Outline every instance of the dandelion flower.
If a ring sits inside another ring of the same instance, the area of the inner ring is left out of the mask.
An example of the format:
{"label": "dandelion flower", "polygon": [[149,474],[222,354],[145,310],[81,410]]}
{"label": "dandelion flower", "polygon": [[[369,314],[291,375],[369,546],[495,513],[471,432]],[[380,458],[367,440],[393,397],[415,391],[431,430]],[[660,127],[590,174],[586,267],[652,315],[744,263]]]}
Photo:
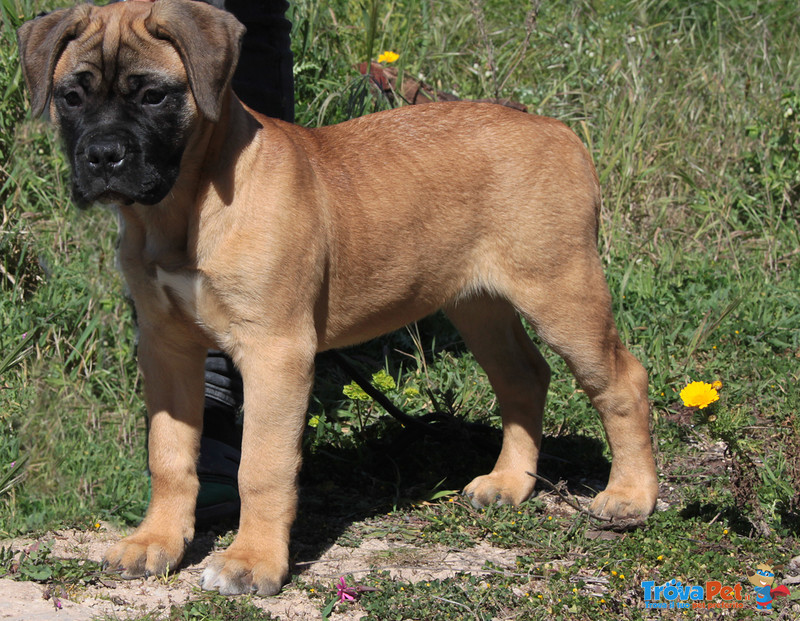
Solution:
{"label": "dandelion flower", "polygon": [[695,407],[702,409],[715,402],[719,399],[719,395],[716,389],[710,384],[703,382],[691,382],[680,392],[680,396],[683,402],[686,407]]}
{"label": "dandelion flower", "polygon": [[722,387],[723,385],[721,381],[719,380],[717,380],[712,383],[712,387],[716,390],[719,391]]}
{"label": "dandelion flower", "polygon": [[398,60],[399,54],[392,51],[385,51],[379,55],[378,60],[379,64],[384,62],[389,63],[393,63]]}

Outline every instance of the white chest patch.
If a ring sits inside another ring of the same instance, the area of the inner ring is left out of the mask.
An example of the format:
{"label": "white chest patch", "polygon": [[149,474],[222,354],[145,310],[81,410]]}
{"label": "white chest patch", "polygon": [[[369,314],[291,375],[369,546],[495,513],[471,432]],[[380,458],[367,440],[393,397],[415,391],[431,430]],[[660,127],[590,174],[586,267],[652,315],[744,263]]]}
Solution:
{"label": "white chest patch", "polygon": [[180,311],[195,322],[201,322],[199,305],[203,295],[202,276],[199,272],[192,270],[185,270],[167,271],[156,265],[156,282],[160,305],[167,310],[175,306]]}
{"label": "white chest patch", "polygon": [[191,321],[200,327],[216,342],[226,342],[229,335],[232,322],[231,312],[216,293],[213,287],[202,272],[195,270],[180,270],[168,271],[156,266],[156,279],[158,294],[168,312],[175,308]]}

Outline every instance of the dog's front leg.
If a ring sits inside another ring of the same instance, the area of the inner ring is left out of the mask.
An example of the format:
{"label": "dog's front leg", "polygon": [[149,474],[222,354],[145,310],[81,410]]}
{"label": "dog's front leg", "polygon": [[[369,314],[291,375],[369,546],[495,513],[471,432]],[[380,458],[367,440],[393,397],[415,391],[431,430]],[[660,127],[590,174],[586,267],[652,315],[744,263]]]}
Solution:
{"label": "dog's front leg", "polygon": [[186,546],[194,534],[194,513],[198,487],[196,467],[202,423],[204,381],[203,368],[206,351],[202,346],[171,341],[172,334],[157,334],[143,325],[140,330],[139,363],[145,380],[145,394],[149,418],[149,461],[152,489],[151,498],[145,519],[132,535],[128,536],[107,551],[105,561],[111,569],[120,569],[124,578],[163,573],[175,569],[182,558]]}
{"label": "dog's front leg", "polygon": [[235,353],[235,359],[241,371],[244,384],[244,423],[242,453],[238,479],[241,502],[240,528],[236,538],[228,549],[215,555],[201,580],[202,588],[226,594],[254,593],[271,596],[279,592],[289,573],[289,537],[297,506],[297,478],[301,463],[301,444],[308,402],[313,381],[315,345],[306,338],[268,338],[250,340]]}

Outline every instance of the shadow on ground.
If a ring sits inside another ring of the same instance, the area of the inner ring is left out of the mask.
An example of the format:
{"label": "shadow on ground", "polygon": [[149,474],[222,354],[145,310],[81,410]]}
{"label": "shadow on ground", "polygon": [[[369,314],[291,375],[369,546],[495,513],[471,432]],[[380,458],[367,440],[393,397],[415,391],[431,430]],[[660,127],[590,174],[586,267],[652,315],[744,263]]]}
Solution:
{"label": "shadow on ground", "polygon": [[[318,558],[354,524],[431,499],[438,491],[463,489],[474,477],[490,472],[500,451],[502,434],[500,430],[487,424],[472,422],[452,413],[434,413],[418,417],[429,426],[428,432],[406,427],[385,415],[359,433],[355,441],[339,442],[335,439],[326,444],[307,443],[300,480],[300,495],[298,515],[293,529],[291,557],[296,562],[310,561]],[[592,495],[605,487],[610,468],[602,443],[596,439],[577,435],[544,438],[538,473],[553,482],[563,481],[567,490],[580,496]],[[345,353],[366,369],[399,368],[409,363],[415,345],[407,332],[399,331]],[[342,400],[342,386],[352,381],[333,359],[324,355],[318,357],[315,399],[324,411],[335,412]],[[437,314],[418,323],[424,341],[431,343],[436,334],[436,346],[421,352],[427,363],[433,363],[435,352],[446,349],[458,357],[466,351],[458,334],[443,315]],[[186,555],[190,560],[207,554],[213,546],[214,536],[203,537],[200,532]],[[236,528],[236,521],[230,520],[210,528],[214,534]]]}

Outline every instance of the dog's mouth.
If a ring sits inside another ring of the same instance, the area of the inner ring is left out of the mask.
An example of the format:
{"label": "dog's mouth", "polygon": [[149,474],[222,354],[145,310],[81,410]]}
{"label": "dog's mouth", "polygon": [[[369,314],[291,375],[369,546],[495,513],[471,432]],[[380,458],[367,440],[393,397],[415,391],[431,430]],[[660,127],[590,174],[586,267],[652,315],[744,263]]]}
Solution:
{"label": "dog's mouth", "polygon": [[143,190],[130,189],[118,187],[125,184],[103,184],[105,187],[97,187],[100,183],[94,182],[94,187],[86,188],[77,183],[73,183],[72,198],[79,208],[87,208],[95,204],[110,205],[120,205],[127,206],[136,203],[151,205],[157,204],[162,197],[160,192],[156,194]]}
{"label": "dog's mouth", "polygon": [[174,183],[175,175],[163,174],[152,167],[142,163],[133,163],[125,168],[108,175],[97,175],[78,162],[73,166],[72,183],[72,197],[79,207],[88,207],[93,204],[129,205],[136,203],[147,205],[156,205],[167,196]]}
{"label": "dog's mouth", "polygon": [[109,190],[96,197],[93,202],[104,204],[121,205],[130,205],[134,203],[134,199],[117,191]]}

